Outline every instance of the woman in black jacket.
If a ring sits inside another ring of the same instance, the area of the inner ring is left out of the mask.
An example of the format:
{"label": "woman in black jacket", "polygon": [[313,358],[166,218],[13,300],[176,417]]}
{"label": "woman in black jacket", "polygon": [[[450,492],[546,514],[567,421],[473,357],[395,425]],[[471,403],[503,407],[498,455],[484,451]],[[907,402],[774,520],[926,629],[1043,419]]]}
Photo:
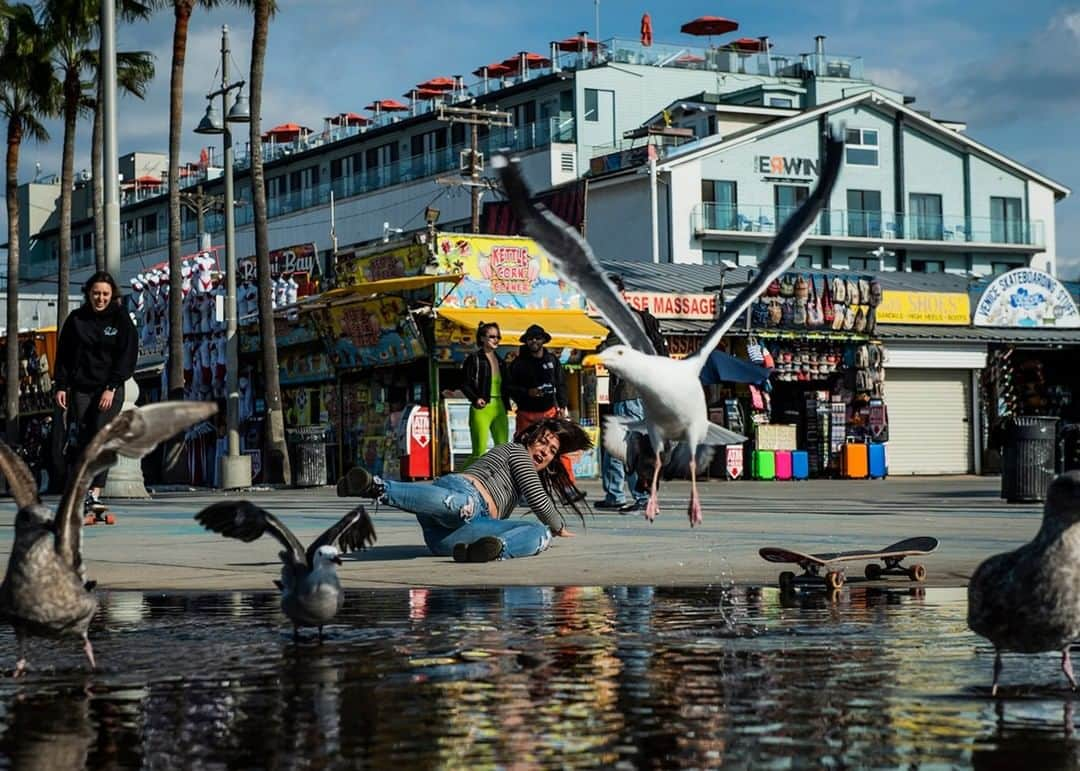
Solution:
{"label": "woman in black jacket", "polygon": [[472,443],[472,453],[466,464],[465,468],[486,452],[489,433],[496,446],[504,444],[509,440],[508,416],[509,397],[505,395],[506,365],[496,352],[502,338],[498,324],[482,322],[478,327],[476,339],[479,350],[467,356],[463,364],[464,381],[461,389],[471,403],[469,426]]}
{"label": "woman in black jacket", "polygon": [[[67,427],[78,426],[77,446],[68,447],[69,458],[81,451],[104,425],[119,413],[123,400],[124,382],[133,376],[138,354],[137,333],[128,313],[122,306],[118,287],[113,277],[104,270],[91,275],[83,287],[84,303],[66,318],[59,336],[54,379],[56,404],[67,413]],[[103,519],[105,508],[99,498],[107,477],[106,469],[94,477],[84,503],[84,513]]]}

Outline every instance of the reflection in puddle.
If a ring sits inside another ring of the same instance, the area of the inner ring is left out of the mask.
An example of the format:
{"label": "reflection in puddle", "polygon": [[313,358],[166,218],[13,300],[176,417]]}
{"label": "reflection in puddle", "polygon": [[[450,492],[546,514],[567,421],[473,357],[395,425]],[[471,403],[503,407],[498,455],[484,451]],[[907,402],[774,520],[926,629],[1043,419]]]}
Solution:
{"label": "reflection in puddle", "polygon": [[[77,650],[61,643],[41,643],[25,680],[0,682],[0,763],[22,768],[250,766],[497,767],[582,766],[654,768],[787,765],[1049,767],[1080,762],[1072,734],[1072,696],[1061,689],[1055,655],[1008,658],[1002,700],[989,699],[992,651],[965,628],[965,590],[844,588],[835,598],[819,591],[782,595],[772,588],[735,590],[630,587],[351,591],[325,643],[294,642],[273,593],[169,594],[105,593],[91,632],[101,669],[88,674]],[[14,638],[7,628],[0,635],[5,667],[13,663]]]}

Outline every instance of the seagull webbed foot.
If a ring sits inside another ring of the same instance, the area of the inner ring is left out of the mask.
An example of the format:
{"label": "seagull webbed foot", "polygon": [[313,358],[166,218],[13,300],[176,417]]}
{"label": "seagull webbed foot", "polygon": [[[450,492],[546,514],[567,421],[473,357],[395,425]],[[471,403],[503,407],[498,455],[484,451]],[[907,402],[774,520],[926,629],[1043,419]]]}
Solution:
{"label": "seagull webbed foot", "polygon": [[17,662],[14,670],[10,676],[14,679],[24,676],[28,668],[28,662],[26,658],[20,658]]}
{"label": "seagull webbed foot", "polygon": [[687,512],[691,527],[702,523],[703,520],[700,502],[696,496],[692,496],[689,503]]}
{"label": "seagull webbed foot", "polygon": [[91,670],[96,669],[96,664],[91,643],[88,636],[84,636],[84,652],[89,662]]}

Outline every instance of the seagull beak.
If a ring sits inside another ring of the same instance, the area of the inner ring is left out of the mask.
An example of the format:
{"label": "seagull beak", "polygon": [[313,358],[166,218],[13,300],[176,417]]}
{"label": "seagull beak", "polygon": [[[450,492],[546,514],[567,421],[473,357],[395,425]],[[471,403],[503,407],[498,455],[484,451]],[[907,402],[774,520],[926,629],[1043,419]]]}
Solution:
{"label": "seagull beak", "polygon": [[603,364],[602,357],[598,354],[593,353],[586,356],[582,359],[581,365],[584,367],[594,367]]}
{"label": "seagull beak", "polygon": [[331,558],[332,562],[337,565],[340,566],[344,563],[343,562],[340,556],[335,556]]}

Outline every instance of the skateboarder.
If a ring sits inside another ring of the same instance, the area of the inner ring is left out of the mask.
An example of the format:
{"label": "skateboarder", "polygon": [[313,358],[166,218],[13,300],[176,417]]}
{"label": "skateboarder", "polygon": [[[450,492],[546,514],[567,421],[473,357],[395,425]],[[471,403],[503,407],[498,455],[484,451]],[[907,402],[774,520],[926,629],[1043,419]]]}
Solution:
{"label": "skateboarder", "polygon": [[[108,272],[100,271],[91,276],[83,286],[84,303],[67,317],[59,335],[54,379],[56,404],[65,414],[68,433],[67,456],[70,465],[96,433],[121,410],[124,383],[133,375],[138,353],[137,333],[129,316],[122,305],[117,283]],[[106,469],[93,478],[84,502],[84,513],[90,521],[106,521],[106,507],[99,498],[109,473]]]}

